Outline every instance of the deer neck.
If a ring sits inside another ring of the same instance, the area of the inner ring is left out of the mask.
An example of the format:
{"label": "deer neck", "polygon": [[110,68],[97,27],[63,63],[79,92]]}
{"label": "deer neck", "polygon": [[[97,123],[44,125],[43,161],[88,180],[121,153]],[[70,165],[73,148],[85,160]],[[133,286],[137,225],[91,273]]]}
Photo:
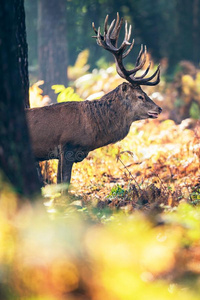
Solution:
{"label": "deer neck", "polygon": [[91,123],[93,127],[93,142],[96,148],[104,146],[109,144],[114,143],[124,138],[128,133],[130,128],[131,122],[126,118],[127,112],[127,107],[123,103],[120,98],[120,94],[118,93],[118,89],[116,89],[109,93],[104,96],[99,100],[95,100],[88,103],[90,107],[90,115]]}

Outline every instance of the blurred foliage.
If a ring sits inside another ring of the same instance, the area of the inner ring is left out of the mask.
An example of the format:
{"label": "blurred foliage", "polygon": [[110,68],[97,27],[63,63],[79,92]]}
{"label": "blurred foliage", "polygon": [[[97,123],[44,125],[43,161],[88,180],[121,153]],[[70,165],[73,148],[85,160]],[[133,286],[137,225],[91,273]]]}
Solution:
{"label": "blurred foliage", "polygon": [[75,63],[74,66],[69,66],[67,70],[68,79],[71,81],[73,81],[78,78],[85,74],[89,69],[91,67],[87,64],[88,62],[89,55],[89,51],[87,48],[79,53]]}
{"label": "blurred foliage", "polygon": [[170,87],[169,94],[169,98],[171,94],[171,100],[166,99],[171,102],[172,106],[171,105],[172,110],[170,115],[176,122],[180,122],[182,120],[186,118],[191,117],[195,119],[200,119],[200,69],[195,67],[193,64],[187,61],[182,61],[178,66],[177,73],[176,71],[174,79],[172,82],[167,88],[168,90]]}
{"label": "blurred foliage", "polygon": [[189,111],[191,117],[192,117],[195,119],[200,119],[200,70],[199,70],[196,75],[194,79],[189,75],[183,75],[182,78],[182,95],[184,103],[188,104],[189,102],[190,106]]}
{"label": "blurred foliage", "polygon": [[189,112],[191,117],[195,119],[199,119],[200,117],[200,109],[198,104],[196,103],[192,103],[190,109],[190,111]]}
{"label": "blurred foliage", "polygon": [[30,107],[32,108],[37,107],[41,107],[50,104],[50,98],[46,95],[41,95],[43,94],[43,90],[40,88],[38,87],[40,86],[45,82],[41,80],[32,85],[29,89],[29,97]]}
{"label": "blurred foliage", "polygon": [[[6,300],[21,299],[66,300],[134,299],[141,300],[145,299],[182,300],[199,300],[200,260],[200,207],[195,207],[183,202],[175,209],[170,208],[144,213],[138,210],[131,214],[114,213],[105,220],[105,215],[101,209],[93,211],[93,215],[83,214],[76,202],[65,197],[65,206],[61,212],[50,210],[47,216],[41,200],[33,207],[28,202],[22,206],[18,207],[18,200],[9,187],[4,185],[0,192],[0,266],[1,270],[0,285],[0,298]],[[101,218],[97,217],[101,212]]]}

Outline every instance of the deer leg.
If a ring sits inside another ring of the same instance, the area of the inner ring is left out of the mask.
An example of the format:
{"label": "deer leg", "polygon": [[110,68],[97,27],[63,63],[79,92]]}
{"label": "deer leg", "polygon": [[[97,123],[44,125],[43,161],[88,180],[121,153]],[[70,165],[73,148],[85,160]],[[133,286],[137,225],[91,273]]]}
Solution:
{"label": "deer leg", "polygon": [[71,177],[71,173],[74,161],[72,158],[72,156],[68,158],[66,156],[64,151],[62,151],[60,155],[58,166],[57,177],[57,183],[70,183]]}
{"label": "deer leg", "polygon": [[36,166],[37,173],[39,180],[40,184],[42,185],[40,186],[44,186],[44,179],[42,175],[41,170],[39,163],[40,162],[35,162],[35,166]]}
{"label": "deer leg", "polygon": [[73,167],[73,163],[81,162],[88,154],[88,150],[87,152],[83,150],[83,149],[79,147],[75,147],[68,145],[67,147],[63,146],[61,150],[60,148],[60,154],[58,168],[57,179],[57,183],[63,182],[66,183],[70,183],[72,167]]}
{"label": "deer leg", "polygon": [[68,162],[63,169],[62,176],[63,174],[63,182],[68,183],[70,183],[71,178],[71,174],[73,165],[73,162]]}
{"label": "deer leg", "polygon": [[58,163],[57,176],[57,183],[61,183],[61,168],[62,164],[61,166],[61,160],[59,159]]}

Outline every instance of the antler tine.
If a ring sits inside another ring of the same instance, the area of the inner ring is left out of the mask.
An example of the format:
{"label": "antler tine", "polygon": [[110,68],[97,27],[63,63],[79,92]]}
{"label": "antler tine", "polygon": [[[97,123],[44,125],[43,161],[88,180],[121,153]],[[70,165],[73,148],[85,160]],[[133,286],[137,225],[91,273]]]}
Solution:
{"label": "antler tine", "polygon": [[[92,22],[92,27],[94,31],[96,34],[96,36],[92,36],[92,38],[96,38],[98,40],[99,37],[102,41],[104,40],[104,36],[103,35],[102,36],[100,32],[98,37],[98,31],[95,27],[94,22]],[[100,28],[99,26],[98,30]]]}
{"label": "antler tine", "polygon": [[126,45],[130,45],[128,44],[132,45],[129,43],[129,39],[128,36],[129,38],[129,33],[127,28],[128,24],[127,26],[127,21],[125,21],[125,34],[124,39],[120,47],[120,48],[123,47],[124,43]]}
{"label": "antler tine", "polygon": [[[145,45],[144,53],[143,51],[142,51],[139,58],[139,55],[136,62],[136,66],[135,69],[139,70],[140,69],[143,67],[146,62],[147,50]],[[142,61],[140,61],[141,59],[142,54],[144,54],[144,57]]]}
{"label": "antler tine", "polygon": [[100,32],[100,27],[98,27],[97,35],[96,40],[97,38],[97,44],[106,49],[107,49],[107,47],[104,41],[103,37]]}
{"label": "antler tine", "polygon": [[125,22],[125,38],[127,42],[129,42],[131,34],[132,28],[132,26],[130,25],[128,30],[128,24],[126,20]]}
{"label": "antler tine", "polygon": [[[119,50],[115,47],[116,43],[116,39],[113,39],[113,43],[112,44],[111,37],[113,31],[111,31],[115,29],[114,25],[115,23],[115,19],[114,19],[111,24],[105,37],[105,41],[108,46],[111,49],[107,49],[112,52],[116,52]],[[113,28],[114,26],[114,29]]]}
{"label": "antler tine", "polygon": [[[124,50],[128,47],[126,46],[130,46],[131,49],[129,50],[131,50],[133,46],[129,41],[130,36],[129,38],[130,29],[128,33],[127,25],[127,21],[125,21],[125,36],[123,41],[121,45],[118,49],[118,54],[119,52],[121,56],[122,54],[122,59],[124,56],[124,52],[123,54]],[[126,53],[127,53],[126,51],[125,55],[126,57]]]}
{"label": "antler tine", "polygon": [[115,33],[115,37],[116,41],[115,40],[115,45],[117,48],[117,43],[119,38],[119,34],[122,26],[123,24],[123,18],[121,18],[120,22],[117,28]]}
{"label": "antler tine", "polygon": [[123,54],[122,58],[124,58],[129,54],[132,49],[134,45],[134,38],[128,50],[124,53]]}
{"label": "antler tine", "polygon": [[95,25],[93,21],[92,23],[92,27],[95,33],[97,34],[97,28],[96,30]]}
{"label": "antler tine", "polygon": [[116,35],[119,23],[119,13],[117,13],[117,17],[115,25],[113,30],[111,36],[112,39],[116,39]]}
{"label": "antler tine", "polygon": [[133,78],[135,79],[141,79],[145,77],[148,73],[150,69],[151,63],[150,61],[149,64],[147,68],[144,73],[140,76],[136,77]]}
{"label": "antler tine", "polygon": [[[141,62],[139,58],[139,61],[137,57],[137,62],[135,68],[131,70],[127,71],[127,73],[130,77],[130,75],[134,75],[138,70],[142,69],[146,62],[146,50],[144,53],[144,57],[142,61]],[[142,53],[141,56],[139,53],[141,59],[141,57]],[[133,79],[133,76],[132,77]]]}
{"label": "antler tine", "polygon": [[[144,51],[144,47],[142,43],[141,46],[140,51],[136,60],[136,61],[135,65],[138,66],[140,62],[141,57]],[[146,51],[146,47],[145,45],[145,49]]]}
{"label": "antler tine", "polygon": [[112,30],[115,30],[113,28],[115,24],[115,18],[111,23],[107,32],[107,36],[110,38],[111,38]]}
{"label": "antler tine", "polygon": [[[159,64],[156,70],[152,76],[148,78],[142,80],[149,80],[147,81],[146,81],[142,84],[152,86],[157,85],[160,81],[160,64]],[[157,74],[157,77],[155,81],[154,82],[150,82],[150,80],[154,78]]]}
{"label": "antler tine", "polygon": [[132,25],[130,25],[129,27],[128,38],[128,42],[130,40],[132,28]]}
{"label": "antler tine", "polygon": [[[160,66],[159,64],[156,70],[150,77],[142,79],[140,78],[138,78],[131,76],[130,75],[130,79],[134,82],[132,83],[137,83],[137,81],[139,85],[140,84],[152,86],[158,84],[160,81]],[[153,82],[149,82],[156,76],[157,74],[157,77],[155,81]]]}
{"label": "antler tine", "polygon": [[105,19],[104,26],[104,37],[105,39],[105,35],[107,34],[107,29],[108,19],[109,15],[107,15]]}
{"label": "antler tine", "polygon": [[145,84],[147,85],[152,85],[150,86],[155,85],[157,85],[160,81],[160,63],[157,68],[158,72],[157,73],[157,79],[153,82],[149,82]]}
{"label": "antler tine", "polygon": [[125,21],[125,35],[124,40],[127,41],[128,35],[128,24],[126,20]]}

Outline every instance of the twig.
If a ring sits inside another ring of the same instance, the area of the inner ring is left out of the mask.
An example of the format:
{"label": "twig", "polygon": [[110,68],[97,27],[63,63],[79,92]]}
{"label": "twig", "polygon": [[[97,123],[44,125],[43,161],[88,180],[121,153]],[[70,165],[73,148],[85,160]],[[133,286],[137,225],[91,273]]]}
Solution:
{"label": "twig", "polygon": [[127,171],[130,176],[134,181],[141,192],[141,189],[135,178],[133,176],[126,166],[120,158],[118,154],[117,157],[117,161],[120,161],[121,163]]}

